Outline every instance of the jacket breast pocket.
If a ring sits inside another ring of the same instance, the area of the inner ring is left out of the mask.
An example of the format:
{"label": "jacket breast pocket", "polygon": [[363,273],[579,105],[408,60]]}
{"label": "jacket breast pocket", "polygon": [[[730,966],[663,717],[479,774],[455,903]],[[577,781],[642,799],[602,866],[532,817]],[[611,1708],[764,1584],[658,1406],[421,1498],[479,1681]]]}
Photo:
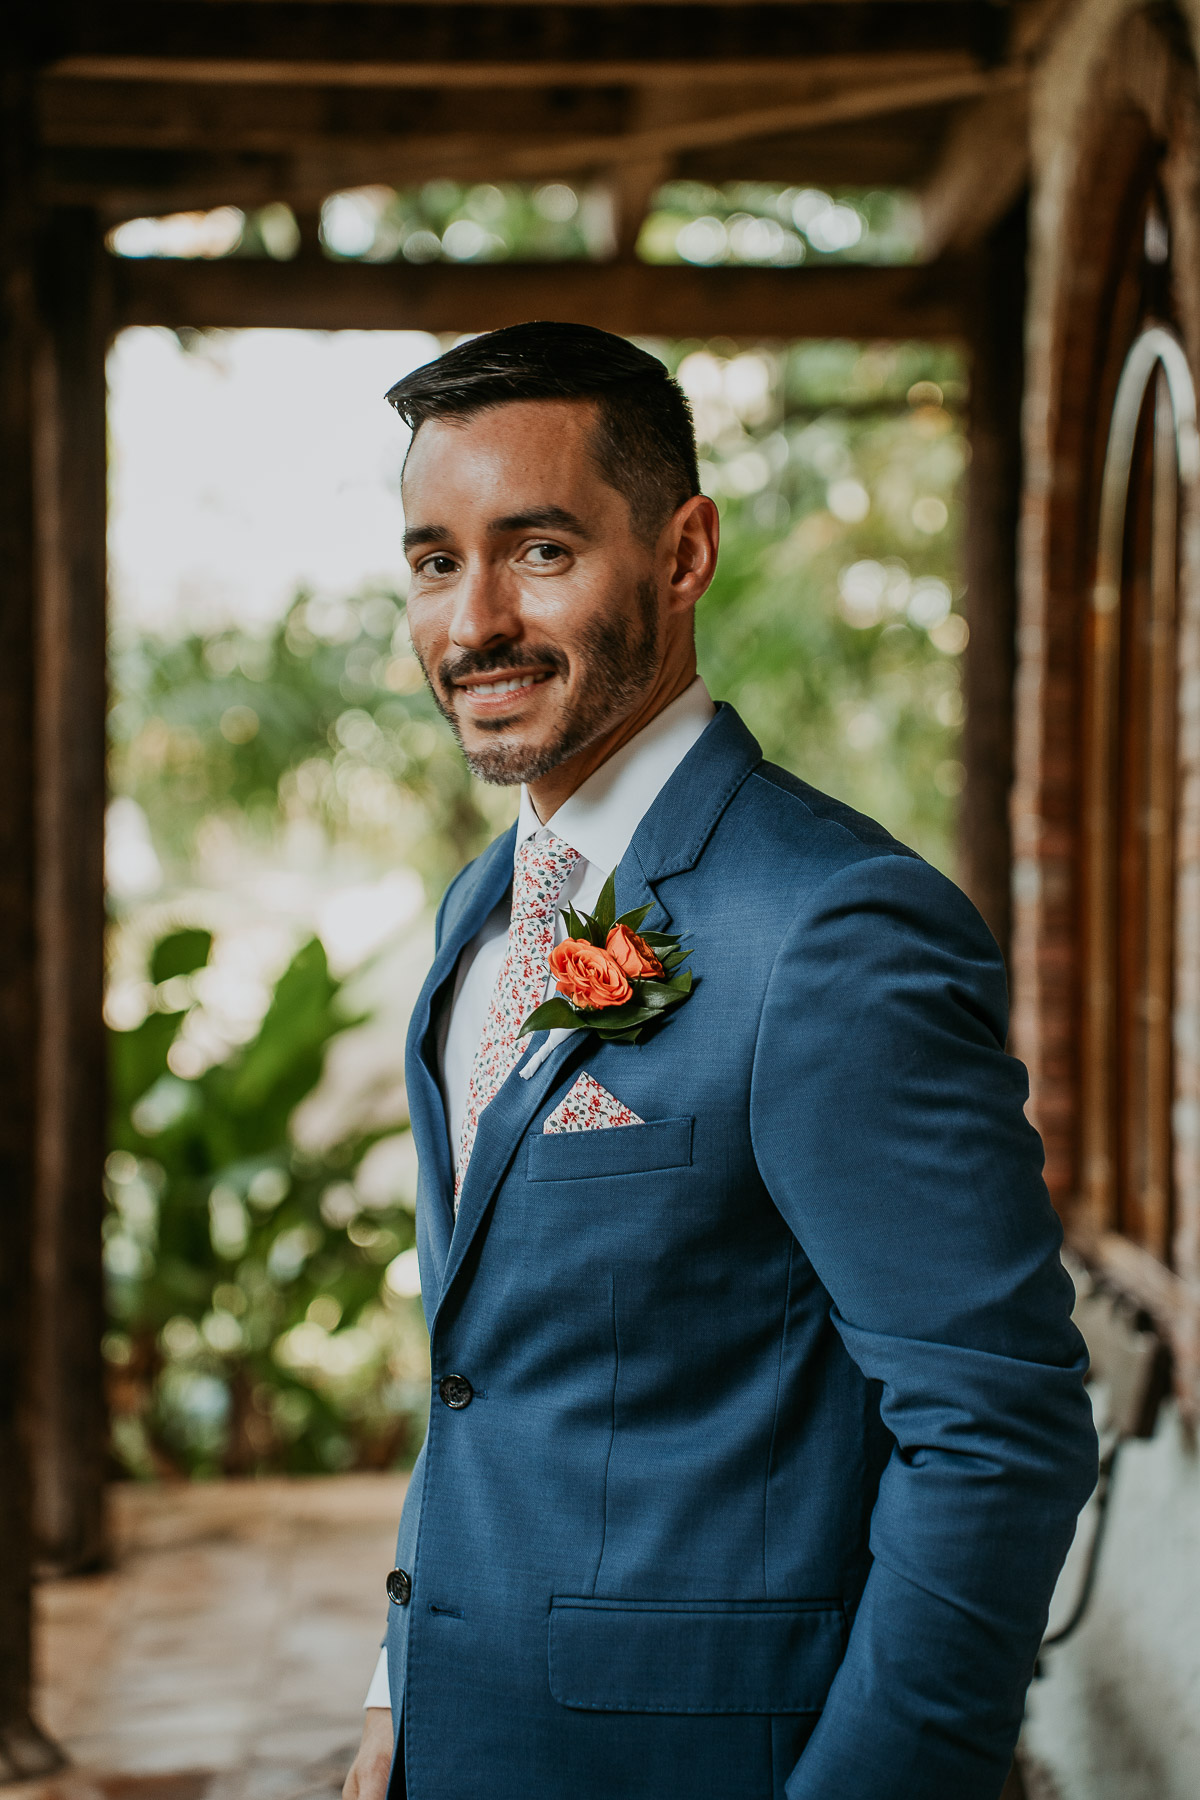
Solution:
{"label": "jacket breast pocket", "polygon": [[691,1165],[694,1118],[678,1117],[635,1125],[581,1131],[534,1135],[529,1139],[526,1172],[528,1181],[563,1181],[654,1172]]}

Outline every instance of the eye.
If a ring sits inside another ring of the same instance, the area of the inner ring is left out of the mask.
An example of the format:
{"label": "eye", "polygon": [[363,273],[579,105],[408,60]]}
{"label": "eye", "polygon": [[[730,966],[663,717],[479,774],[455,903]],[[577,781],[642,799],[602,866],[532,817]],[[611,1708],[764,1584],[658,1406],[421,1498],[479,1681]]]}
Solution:
{"label": "eye", "polygon": [[536,568],[547,568],[566,558],[568,553],[563,546],[549,541],[534,543],[523,554],[522,560],[528,561]]}
{"label": "eye", "polygon": [[454,559],[444,553],[436,553],[417,563],[417,572],[424,575],[445,576],[453,573],[456,566]]}

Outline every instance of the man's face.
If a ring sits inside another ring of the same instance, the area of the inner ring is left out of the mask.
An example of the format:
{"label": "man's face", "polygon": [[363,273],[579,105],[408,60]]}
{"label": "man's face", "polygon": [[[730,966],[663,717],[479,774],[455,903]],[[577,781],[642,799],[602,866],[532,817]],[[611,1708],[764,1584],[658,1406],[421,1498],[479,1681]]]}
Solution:
{"label": "man's face", "polygon": [[407,611],[412,640],[438,705],[454,730],[475,775],[503,784],[536,780],[597,741],[631,713],[658,676],[664,630],[653,551],[633,534],[628,503],[601,475],[590,450],[596,410],[588,401],[508,402],[464,420],[428,420],[414,437],[404,473],[405,547],[412,573]]}

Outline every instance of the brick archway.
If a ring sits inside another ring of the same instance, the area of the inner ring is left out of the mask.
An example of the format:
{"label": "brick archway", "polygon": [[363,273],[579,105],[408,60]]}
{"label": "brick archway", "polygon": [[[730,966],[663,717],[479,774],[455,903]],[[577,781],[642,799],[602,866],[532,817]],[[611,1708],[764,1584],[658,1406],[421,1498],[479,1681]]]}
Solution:
{"label": "brick archway", "polygon": [[[1173,1245],[1164,1227],[1153,1251],[1122,1228],[1115,1205],[1102,1217],[1083,1200],[1084,1098],[1097,1084],[1085,1071],[1089,992],[1097,987],[1098,933],[1086,910],[1085,749],[1088,741],[1095,585],[1104,471],[1118,387],[1131,347],[1148,325],[1164,328],[1183,343],[1195,375],[1200,292],[1195,272],[1195,197],[1191,169],[1200,89],[1192,50],[1178,18],[1158,10],[1126,13],[1087,65],[1073,68],[1066,99],[1073,126],[1064,141],[1060,123],[1034,227],[1019,646],[1014,800],[1014,1046],[1030,1065],[1034,1115],[1047,1144],[1047,1179],[1074,1244],[1153,1313],[1176,1345],[1181,1394],[1192,1397],[1200,1207],[1200,1158],[1189,1142],[1186,1106],[1175,1105],[1173,1157],[1177,1207]],[[1182,703],[1173,722],[1175,765],[1172,899],[1178,924],[1171,984],[1176,1043],[1184,1016],[1200,1011],[1200,927],[1196,924],[1197,732],[1188,712],[1191,668],[1200,667],[1194,509],[1182,490],[1183,519],[1172,646]],[[1174,1060],[1175,1095],[1200,1098],[1200,1065],[1184,1045]]]}

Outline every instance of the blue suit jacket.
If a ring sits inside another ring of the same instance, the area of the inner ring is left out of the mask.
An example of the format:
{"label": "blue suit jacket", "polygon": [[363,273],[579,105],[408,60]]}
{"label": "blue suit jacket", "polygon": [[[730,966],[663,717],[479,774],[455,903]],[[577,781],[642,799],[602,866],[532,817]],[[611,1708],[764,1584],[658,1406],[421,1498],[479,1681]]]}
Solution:
{"label": "blue suit jacket", "polygon": [[[1042,1184],[1040,1142],[1024,1116],[1025,1071],[1005,1054],[1006,986],[997,947],[959,890],[876,826],[772,766],[731,709],[723,707],[646,815],[617,874],[618,909],[654,902],[647,926],[691,934],[694,994],[636,1047],[572,1038],[527,1082],[513,1073],[482,1116],[456,1225],[446,1125],[434,1071],[434,1025],[459,955],[511,882],[513,833],[503,836],[456,880],[443,903],[437,957],[416,1009],[406,1054],[410,1104],[421,1169],[417,1230],[434,1379],[429,1430],[400,1523],[397,1562],[412,1574],[411,1603],[389,1608],[389,1669],[409,1800],[995,1800],[1005,1778],[1052,1586],[1095,1474],[1095,1444],[1056,1220]],[[584,1068],[643,1118],[639,1126],[547,1137],[542,1124]],[[449,1373],[466,1376],[475,1398],[451,1410],[436,1385]]]}

